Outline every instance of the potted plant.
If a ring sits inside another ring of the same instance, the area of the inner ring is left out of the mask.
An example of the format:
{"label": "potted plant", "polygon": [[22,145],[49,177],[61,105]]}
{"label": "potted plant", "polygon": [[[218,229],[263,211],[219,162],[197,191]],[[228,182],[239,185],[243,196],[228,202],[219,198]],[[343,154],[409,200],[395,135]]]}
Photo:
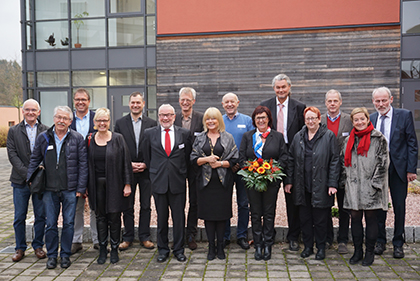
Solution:
{"label": "potted plant", "polygon": [[73,21],[73,22],[76,28],[77,34],[77,43],[74,44],[75,48],[81,48],[81,44],[79,42],[79,30],[82,25],[84,25],[82,18],[89,15],[89,13],[85,11],[79,14],[76,14],[74,17],[78,19]]}

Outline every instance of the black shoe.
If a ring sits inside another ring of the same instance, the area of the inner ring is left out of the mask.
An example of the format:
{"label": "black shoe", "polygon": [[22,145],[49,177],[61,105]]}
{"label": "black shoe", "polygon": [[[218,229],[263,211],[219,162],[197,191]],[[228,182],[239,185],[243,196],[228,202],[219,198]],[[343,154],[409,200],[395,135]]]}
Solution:
{"label": "black shoe", "polygon": [[365,254],[365,258],[363,259],[362,264],[364,266],[368,266],[372,265],[372,264],[374,260],[374,256],[375,256],[373,252],[366,252]]}
{"label": "black shoe", "polygon": [[247,238],[238,238],[237,243],[242,249],[246,250],[250,249],[250,246],[247,240],[245,239]]}
{"label": "black shoe", "polygon": [[66,268],[70,267],[71,263],[71,262],[69,257],[61,257],[61,259],[60,264],[61,268]]}
{"label": "black shoe", "polygon": [[263,259],[262,248],[261,246],[256,246],[255,248],[255,252],[254,254],[255,260],[261,260]]}
{"label": "black shoe", "polygon": [[363,250],[355,250],[353,256],[350,258],[349,263],[353,265],[358,263],[359,261],[363,259]]}
{"label": "black shoe", "polygon": [[186,260],[186,256],[182,253],[178,253],[180,254],[175,254],[176,259],[180,262],[185,262]]}
{"label": "black shoe", "polygon": [[107,256],[108,250],[107,252],[107,248],[104,244],[103,246],[100,246],[100,251],[99,256],[97,262],[99,264],[104,264],[106,262]]}
{"label": "black shoe", "polygon": [[214,242],[210,243],[209,244],[208,252],[207,259],[208,260],[214,260],[216,256],[216,247]]}
{"label": "black shoe", "polygon": [[300,256],[303,258],[304,258],[308,257],[314,253],[313,250],[313,248],[307,247],[305,247],[303,251],[302,251]]}
{"label": "black shoe", "polygon": [[290,241],[289,242],[289,250],[294,251],[298,251],[300,247],[299,246],[299,245],[297,241],[292,240]]}
{"label": "black shoe", "polygon": [[382,255],[383,253],[386,249],[386,247],[384,243],[378,242],[377,242],[375,247],[374,252],[377,255]]}
{"label": "black shoe", "polygon": [[166,261],[169,255],[170,254],[159,254],[157,258],[157,262],[162,263]]}
{"label": "black shoe", "polygon": [[221,245],[220,246],[218,242],[217,247],[217,255],[218,259],[225,259],[226,257],[225,255],[223,245],[225,243],[221,243],[223,244]]}
{"label": "black shoe", "polygon": [[394,246],[394,248],[393,257],[398,259],[403,258],[404,258],[405,255],[404,254],[403,247],[401,246]]}
{"label": "black shoe", "polygon": [[46,265],[47,269],[55,269],[57,266],[57,258],[48,258]]}
{"label": "black shoe", "polygon": [[316,260],[324,260],[325,258],[325,249],[323,248],[319,249],[318,250],[315,257]]}
{"label": "black shoe", "polygon": [[110,262],[113,264],[117,263],[119,260],[118,248],[113,248],[111,249],[110,258]]}
{"label": "black shoe", "polygon": [[266,245],[264,248],[264,252],[263,259],[266,261],[271,259],[271,252],[272,248],[271,245],[269,246]]}

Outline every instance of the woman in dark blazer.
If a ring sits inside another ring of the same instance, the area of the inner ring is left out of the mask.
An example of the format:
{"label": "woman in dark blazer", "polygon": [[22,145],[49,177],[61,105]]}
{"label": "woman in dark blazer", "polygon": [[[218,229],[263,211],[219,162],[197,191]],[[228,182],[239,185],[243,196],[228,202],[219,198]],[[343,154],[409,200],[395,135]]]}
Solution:
{"label": "woman in dark blazer", "polygon": [[[245,162],[250,159],[261,158],[265,160],[273,159],[278,161],[280,166],[285,169],[287,161],[287,149],[283,134],[271,129],[272,125],[272,116],[270,110],[264,106],[258,106],[254,111],[252,115],[253,124],[256,129],[247,132],[243,135],[240,150],[240,162],[243,166]],[[255,250],[255,260],[269,260],[271,257],[271,249],[274,242],[274,225],[277,197],[280,186],[280,180],[269,184],[266,191],[260,192],[253,189],[247,189],[248,200],[250,204],[252,228]]]}
{"label": "woman in dark blazer", "polygon": [[106,262],[107,254],[108,231],[110,233],[111,249],[111,255],[110,259],[111,263],[115,263],[119,261],[118,252],[121,230],[121,212],[127,209],[130,203],[129,195],[131,194],[132,170],[130,153],[122,135],[118,133],[113,133],[109,131],[110,119],[110,111],[106,108],[99,108],[96,112],[94,119],[94,124],[98,131],[96,133],[89,135],[86,139],[88,150],[89,181],[88,186],[88,196],[91,209],[95,211],[100,249],[100,253],[97,261],[100,265]]}

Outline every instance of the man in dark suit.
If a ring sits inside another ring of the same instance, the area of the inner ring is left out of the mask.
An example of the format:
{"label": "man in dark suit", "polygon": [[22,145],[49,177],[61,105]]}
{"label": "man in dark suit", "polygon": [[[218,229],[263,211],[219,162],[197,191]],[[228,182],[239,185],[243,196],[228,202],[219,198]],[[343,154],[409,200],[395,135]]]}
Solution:
{"label": "man in dark suit", "polygon": [[[404,258],[403,245],[405,241],[405,234],[404,230],[405,224],[405,220],[406,202],[408,183],[416,179],[417,177],[416,173],[418,157],[418,147],[413,118],[411,111],[392,107],[393,98],[390,90],[385,87],[381,87],[374,90],[372,94],[372,100],[377,112],[370,115],[370,119],[374,127],[383,133],[388,142],[390,158],[390,163],[388,171],[389,175],[389,185],[394,213],[394,233],[393,242],[394,250],[393,254],[394,258]],[[387,212],[383,211],[378,211],[378,222],[379,230],[377,242],[375,249],[375,254],[381,255],[385,250],[386,238],[385,224]]]}
{"label": "man in dark suit", "polygon": [[[195,136],[204,130],[203,125],[203,113],[192,110],[196,99],[196,92],[193,88],[187,87],[183,87],[179,92],[179,104],[182,111],[177,113],[175,119],[175,125],[189,130],[193,143],[195,139]],[[198,218],[197,209],[197,198],[196,175],[198,168],[188,163],[188,185],[189,207],[187,221],[186,235],[188,247],[192,250],[196,250],[197,246],[195,239],[197,232],[197,222]]]}
{"label": "man in dark suit", "polygon": [[[303,112],[306,107],[305,104],[291,98],[290,99],[291,89],[291,80],[286,74],[279,74],[273,78],[272,85],[276,95],[276,97],[261,102],[261,105],[268,107],[271,112],[273,120],[273,129],[283,133],[287,147],[291,143],[295,134],[305,125]],[[289,242],[289,249],[292,251],[299,251],[299,245],[297,241],[300,233],[299,208],[293,203],[293,199],[291,193],[285,193],[288,222],[289,232],[288,230],[287,238]]]}
{"label": "man in dark suit", "polygon": [[122,134],[130,151],[133,170],[133,174],[134,180],[131,186],[131,203],[128,209],[123,212],[124,228],[123,241],[119,246],[119,250],[126,250],[131,246],[134,239],[134,204],[136,188],[138,183],[140,194],[140,205],[138,233],[141,246],[147,249],[153,249],[154,245],[150,237],[151,201],[151,186],[149,178],[149,172],[144,161],[140,148],[144,133],[147,128],[155,127],[157,122],[143,114],[143,110],[145,103],[143,96],[140,92],[133,92],[130,96],[129,100],[130,114],[127,115],[117,120],[115,126],[114,131]]}
{"label": "man in dark suit", "polygon": [[[73,113],[73,120],[70,126],[70,128],[80,133],[84,138],[91,133],[95,132],[93,120],[95,113],[91,110],[89,110],[90,100],[90,94],[85,88],[79,88],[74,92],[73,98],[75,109]],[[72,244],[71,253],[73,254],[83,249],[82,242],[83,242],[84,220],[84,216],[86,196],[85,194],[77,199],[76,211],[74,223],[74,234]],[[99,244],[96,223],[96,216],[94,211],[90,210],[90,217],[91,237],[95,249],[99,249]]]}
{"label": "man in dark suit", "polygon": [[191,145],[191,136],[188,130],[173,125],[175,117],[175,110],[170,104],[164,104],[159,107],[159,120],[160,126],[147,129],[144,133],[144,138],[142,144],[142,149],[144,160],[149,171],[150,179],[157,212],[157,222],[158,250],[159,254],[157,258],[157,262],[165,262],[169,256],[168,235],[168,229],[169,207],[171,210],[173,225],[173,253],[177,260],[182,262],[187,260],[184,254],[185,215],[184,211],[186,198],[186,181],[188,169],[187,164],[190,160]]}
{"label": "man in dark suit", "polygon": [[[321,123],[326,124],[329,130],[333,131],[337,138],[340,149],[341,148],[345,139],[349,134],[353,127],[350,117],[350,115],[340,111],[340,108],[342,104],[342,97],[339,91],[332,89],[327,92],[325,96],[325,104],[328,112],[321,116]],[[348,241],[349,223],[350,215],[348,211],[343,208],[344,194],[344,186],[338,188],[336,195],[337,196],[339,215],[339,228],[337,240],[338,244],[338,254],[344,254],[348,253],[347,245]],[[327,240],[327,244],[331,245],[334,239],[332,216],[329,212],[330,217],[328,221]]]}
{"label": "man in dark suit", "polygon": [[[10,178],[11,184],[13,188],[14,214],[15,213],[13,226],[14,226],[16,246],[15,253],[12,257],[12,262],[17,262],[23,259],[27,248],[26,239],[26,227],[25,223],[27,215],[29,201],[31,193],[26,182],[27,169],[37,136],[42,132],[48,129],[48,127],[40,123],[37,119],[40,114],[40,107],[38,102],[32,99],[28,99],[23,103],[22,113],[24,120],[18,124],[9,129],[7,137],[7,151],[10,163],[12,164],[12,172]],[[38,259],[42,259],[46,257],[46,253],[43,251],[45,223],[46,223],[43,201],[36,195],[32,197],[33,210],[35,218],[34,225],[34,238],[32,242],[32,246]]]}

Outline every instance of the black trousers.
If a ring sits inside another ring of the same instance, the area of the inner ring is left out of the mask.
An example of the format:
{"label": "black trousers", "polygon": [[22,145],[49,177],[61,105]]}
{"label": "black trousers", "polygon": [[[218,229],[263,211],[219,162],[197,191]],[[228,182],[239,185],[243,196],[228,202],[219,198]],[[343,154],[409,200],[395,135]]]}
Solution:
{"label": "black trousers", "polygon": [[314,208],[311,203],[311,199],[312,197],[311,193],[305,192],[305,198],[306,206],[299,206],[300,221],[301,225],[303,241],[305,248],[313,248],[314,238],[316,242],[316,247],[319,249],[325,249],[325,245],[327,237],[327,228],[329,217],[329,213],[331,212],[331,208]]}
{"label": "black trousers", "polygon": [[[390,163],[389,170],[389,186],[391,195],[392,203],[392,208],[394,212],[394,236],[392,241],[394,246],[402,246],[405,242],[405,223],[406,203],[408,184],[407,180],[402,181],[398,175],[392,162]],[[387,216],[387,212],[382,210],[378,210],[377,214],[378,218],[378,224],[379,230],[377,242],[386,243],[386,226],[385,224]]]}
{"label": "black trousers", "polygon": [[152,193],[155,200],[157,215],[157,242],[159,254],[169,254],[168,237],[168,231],[169,207],[171,210],[173,225],[173,253],[176,254],[184,253],[184,244],[185,222],[185,215],[184,211],[186,198],[186,193],[172,194],[168,189],[168,193],[162,194]]}
{"label": "black trousers", "polygon": [[263,192],[259,192],[252,189],[247,189],[247,193],[250,206],[251,214],[252,230],[254,242],[254,246],[270,246],[274,244],[275,232],[274,225],[275,221],[276,201],[277,203],[278,192],[280,187],[279,183],[274,183],[268,185],[267,191]]}
{"label": "black trousers", "polygon": [[117,249],[120,241],[121,229],[121,212],[113,213],[107,213],[106,208],[106,178],[97,178],[96,181],[97,194],[96,195],[96,211],[95,209],[97,227],[99,244],[102,246],[106,246],[108,241],[108,232],[110,235],[110,239],[112,249]]}
{"label": "black trousers", "polygon": [[[336,193],[338,205],[339,219],[339,225],[337,241],[339,243],[343,243],[347,244],[349,236],[348,237],[349,231],[350,214],[349,210],[344,209],[343,206],[345,191],[344,189],[337,189],[337,193]],[[331,245],[334,240],[334,233],[332,217],[330,211],[329,216],[328,225],[327,240]]]}
{"label": "black trousers", "polygon": [[151,204],[151,185],[150,181],[148,177],[140,173],[134,173],[134,181],[131,186],[132,192],[130,196],[130,208],[123,212],[124,229],[123,236],[123,241],[132,242],[134,239],[134,216],[135,195],[137,187],[137,183],[139,186],[140,198],[139,224],[138,231],[139,241],[147,241],[151,240],[150,235]]}
{"label": "black trousers", "polygon": [[366,228],[366,236],[365,243],[367,252],[373,252],[374,248],[378,235],[378,229],[377,214],[378,210],[351,210],[351,228],[354,246],[355,246],[355,249],[361,249],[363,241],[364,234],[363,233],[363,225],[362,221],[363,215],[365,216]]}
{"label": "black trousers", "polygon": [[288,227],[287,240],[290,241],[297,241],[299,237],[301,230],[301,225],[299,219],[300,218],[299,213],[300,208],[294,204],[293,196],[292,193],[287,193],[285,192],[286,209],[288,222]]}
{"label": "black trousers", "polygon": [[188,175],[188,186],[189,206],[187,220],[186,234],[187,238],[191,236],[195,237],[197,234],[198,211],[197,196],[197,185],[196,180],[197,170],[196,166],[191,166]]}

